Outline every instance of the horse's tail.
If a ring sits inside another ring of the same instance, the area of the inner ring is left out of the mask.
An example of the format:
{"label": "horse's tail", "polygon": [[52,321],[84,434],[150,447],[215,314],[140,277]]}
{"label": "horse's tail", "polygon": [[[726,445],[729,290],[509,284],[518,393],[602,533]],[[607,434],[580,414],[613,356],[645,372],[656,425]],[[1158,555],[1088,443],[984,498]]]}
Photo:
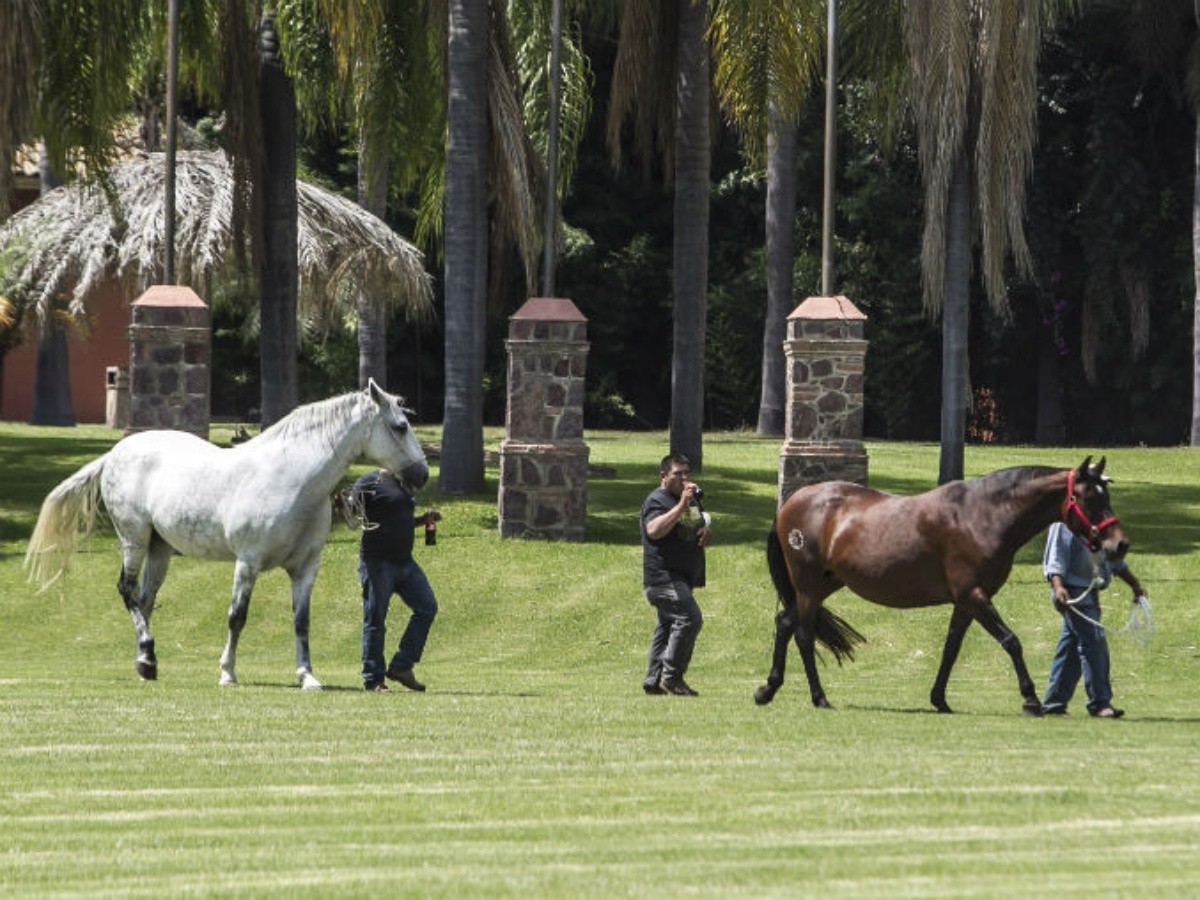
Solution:
{"label": "horse's tail", "polygon": [[767,537],[766,551],[769,571],[776,589],[780,603],[786,608],[794,604],[795,600],[795,595],[781,544],[778,537],[775,520],[773,521]]}
{"label": "horse's tail", "polygon": [[30,581],[36,582],[42,591],[64,574],[80,540],[90,534],[93,529],[100,502],[100,478],[107,458],[107,454],[84,466],[53,489],[44,500],[24,558],[24,564]]}
{"label": "horse's tail", "polygon": [[839,665],[845,660],[853,661],[855,645],[866,643],[866,638],[844,620],[822,605],[817,612],[815,628],[815,640],[827,647],[833,654]]}
{"label": "horse's tail", "polygon": [[[813,638],[830,650],[839,664],[844,660],[853,660],[855,645],[866,643],[866,638],[852,626],[822,605],[817,611]],[[774,521],[767,537],[767,551],[768,567],[781,603],[786,609],[795,603],[795,593]]]}

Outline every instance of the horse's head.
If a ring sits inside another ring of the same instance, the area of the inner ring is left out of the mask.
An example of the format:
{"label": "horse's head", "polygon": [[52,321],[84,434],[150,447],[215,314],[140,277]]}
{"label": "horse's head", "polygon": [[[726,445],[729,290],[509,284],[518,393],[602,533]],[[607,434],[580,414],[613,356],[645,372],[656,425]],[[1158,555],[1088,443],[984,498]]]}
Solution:
{"label": "horse's head", "polygon": [[377,409],[377,413],[373,418],[365,454],[379,465],[390,471],[410,488],[420,488],[428,481],[429,471],[424,453],[407,417],[412,412],[404,407],[402,398],[388,393],[378,386],[373,378],[363,392]]}
{"label": "horse's head", "polygon": [[1110,559],[1120,559],[1127,553],[1129,542],[1117,518],[1112,512],[1110,493],[1108,487],[1112,480],[1103,474],[1106,461],[1104,457],[1093,466],[1089,455],[1078,468],[1068,472],[1067,496],[1063,506],[1063,520],[1070,530],[1084,540],[1093,553],[1103,550]]}

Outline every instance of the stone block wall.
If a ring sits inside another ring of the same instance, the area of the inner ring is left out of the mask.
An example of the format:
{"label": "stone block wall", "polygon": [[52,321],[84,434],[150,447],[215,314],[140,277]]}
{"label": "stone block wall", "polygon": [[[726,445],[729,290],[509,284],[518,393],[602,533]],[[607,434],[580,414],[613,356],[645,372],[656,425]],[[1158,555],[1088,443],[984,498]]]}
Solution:
{"label": "stone block wall", "polygon": [[585,540],[586,500],[589,449],[583,439],[583,411],[588,344],[586,338],[587,321],[570,300],[559,298],[532,298],[509,319],[506,436],[500,447],[499,523],[503,537],[523,536],[575,541]]}
{"label": "stone block wall", "polygon": [[866,485],[868,478],[867,455],[862,441],[865,356],[868,344],[863,335],[866,318],[846,297],[809,297],[788,317],[785,349],[787,386],[784,442],[780,455],[778,500],[781,504],[797,487],[828,480],[846,480]]}
{"label": "stone block wall", "polygon": [[131,307],[129,380],[130,384],[129,422],[126,433],[155,429],[174,429],[188,431],[207,440],[210,414],[210,377],[211,325],[209,308],[190,288],[175,286],[154,286],[147,290]]}

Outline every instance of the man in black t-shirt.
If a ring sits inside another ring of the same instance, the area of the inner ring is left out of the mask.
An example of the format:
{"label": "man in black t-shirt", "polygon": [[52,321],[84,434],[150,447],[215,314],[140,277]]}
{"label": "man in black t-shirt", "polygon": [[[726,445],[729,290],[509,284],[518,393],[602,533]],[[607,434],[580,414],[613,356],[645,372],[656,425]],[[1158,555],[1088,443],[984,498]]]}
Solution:
{"label": "man in black t-shirt", "polygon": [[665,456],[660,465],[660,486],[648,496],[642,507],[640,525],[643,553],[643,586],[648,601],[656,608],[658,620],[650,646],[648,668],[642,685],[647,694],[698,695],[684,680],[703,619],[692,589],[705,584],[704,548],[711,542],[709,519],[699,504],[698,487],[690,481],[690,464],[687,457],[678,454]]}
{"label": "man in black t-shirt", "polygon": [[[433,591],[423,571],[412,557],[415,525],[439,521],[442,515],[431,509],[416,519],[414,496],[389,472],[383,469],[361,476],[351,490],[351,503],[362,512],[364,523],[360,547],[359,575],[363,593],[362,674],[365,690],[387,692],[385,676],[414,691],[425,691],[425,686],[414,677],[413,668],[420,659],[438,609]],[[412,614],[395,654],[385,669],[384,648],[388,607],[394,592],[411,608]]]}

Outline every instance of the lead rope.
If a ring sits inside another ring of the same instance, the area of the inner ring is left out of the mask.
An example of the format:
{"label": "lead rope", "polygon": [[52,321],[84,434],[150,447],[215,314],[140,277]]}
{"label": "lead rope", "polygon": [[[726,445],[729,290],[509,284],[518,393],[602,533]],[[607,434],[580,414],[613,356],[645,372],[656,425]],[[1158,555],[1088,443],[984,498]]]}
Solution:
{"label": "lead rope", "polygon": [[[1153,637],[1153,612],[1148,598],[1143,594],[1135,597],[1129,618],[1124,627],[1113,634],[1122,635],[1127,634],[1142,647],[1148,645]],[[1091,553],[1093,575],[1091,584],[1076,596],[1067,600],[1067,607],[1070,612],[1082,620],[1104,631],[1110,631],[1098,621],[1081,612],[1076,607],[1092,590],[1103,584],[1099,574],[1098,553]]]}

